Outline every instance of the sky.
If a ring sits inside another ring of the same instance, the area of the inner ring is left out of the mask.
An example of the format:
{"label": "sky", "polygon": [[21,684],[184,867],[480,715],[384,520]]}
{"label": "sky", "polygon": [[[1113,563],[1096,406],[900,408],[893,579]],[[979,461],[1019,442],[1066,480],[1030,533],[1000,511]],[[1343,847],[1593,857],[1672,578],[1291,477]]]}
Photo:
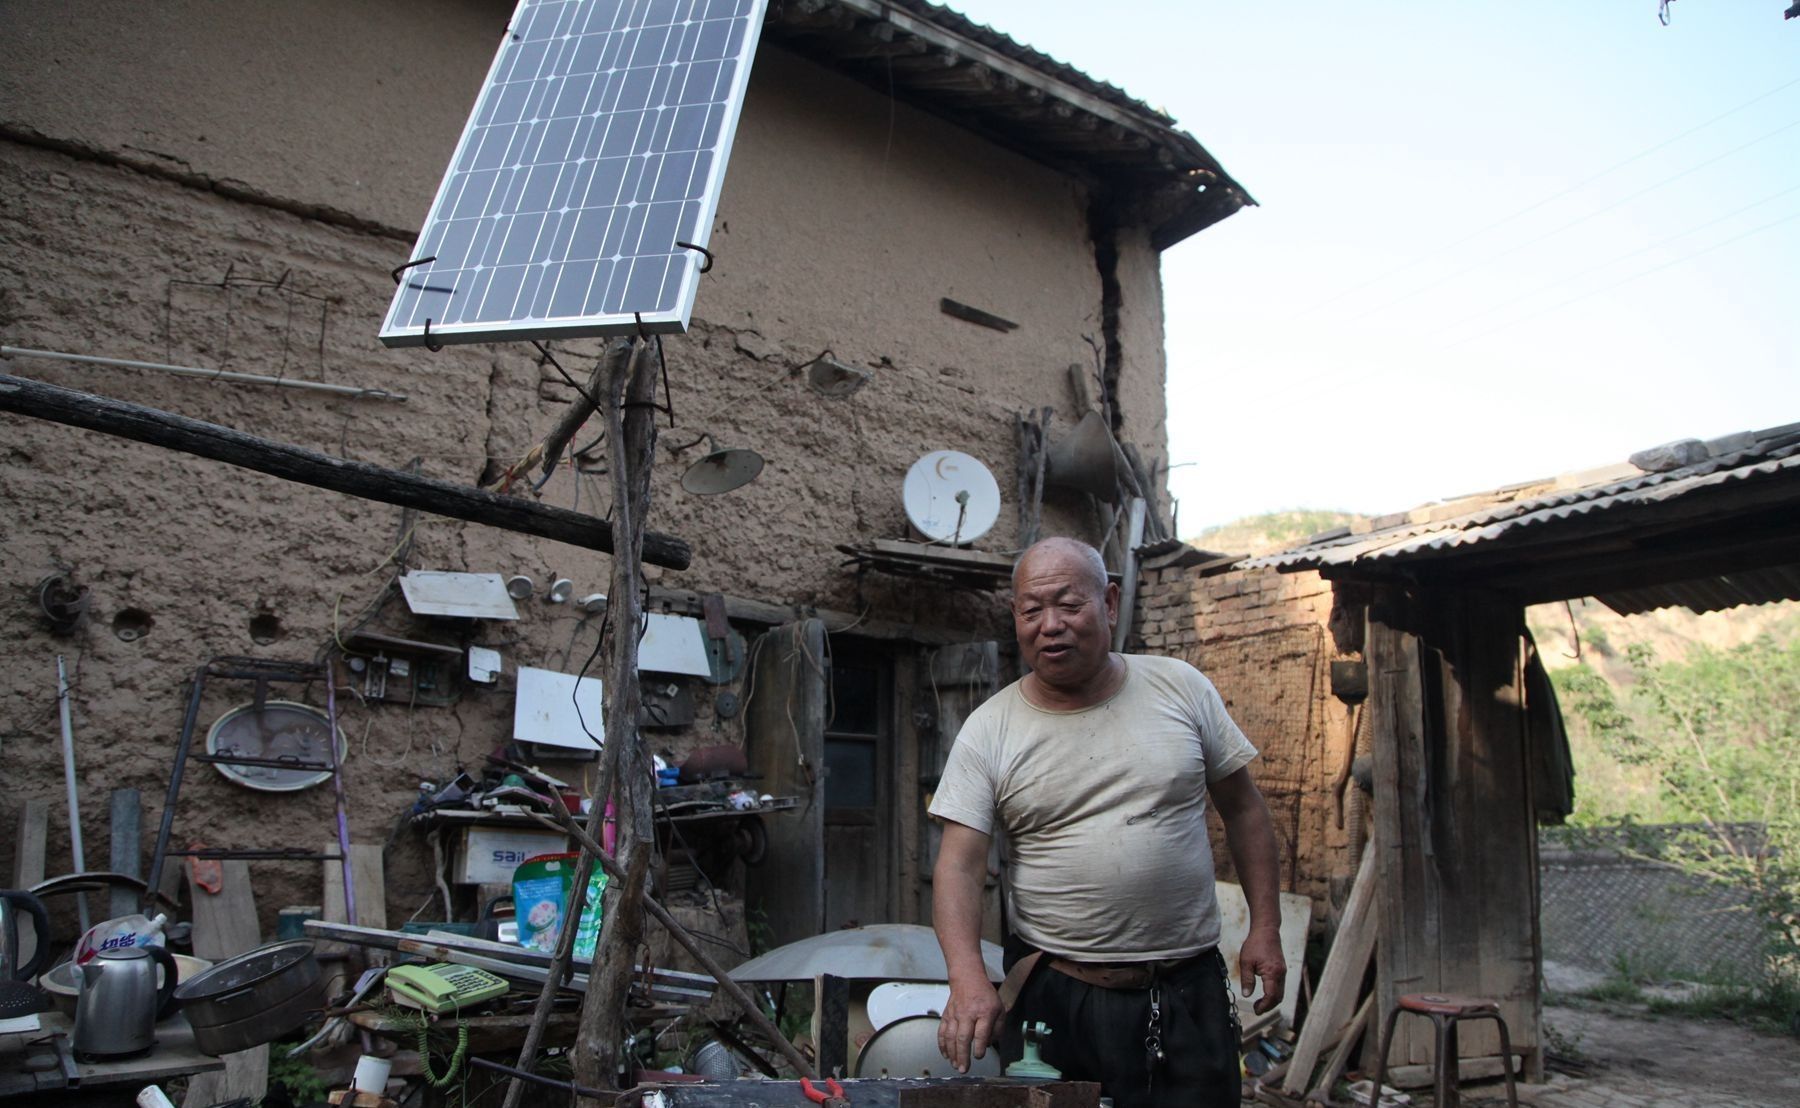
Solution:
{"label": "sky", "polygon": [[1662,26],[1656,0],[1317,3],[1246,0],[952,0],[953,8],[1165,111],[1201,142],[1259,202],[1164,253],[1171,487],[1183,535],[1255,513],[1305,507],[1379,514],[1527,480],[1612,464],[1649,445],[1800,422],[1800,20],[1783,21],[1786,0],[1675,0]]}

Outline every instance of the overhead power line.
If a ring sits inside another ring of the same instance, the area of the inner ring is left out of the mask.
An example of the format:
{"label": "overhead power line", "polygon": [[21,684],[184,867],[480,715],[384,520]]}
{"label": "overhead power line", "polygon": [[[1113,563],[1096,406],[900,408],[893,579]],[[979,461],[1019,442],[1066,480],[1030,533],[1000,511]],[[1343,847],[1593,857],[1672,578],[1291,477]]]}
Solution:
{"label": "overhead power line", "polygon": [[1796,78],[1738,104],[1704,121],[1650,146],[1555,193],[1534,202],[1461,238],[1429,250],[1399,265],[1315,303],[1303,310],[1302,316],[1310,315],[1320,309],[1465,244],[1581,189],[1652,154],[1713,125],[1749,107],[1800,83],[1800,78]]}
{"label": "overhead power line", "polygon": [[1449,350],[1506,329],[1553,312],[1600,294],[1606,293],[1673,266],[1690,261],[1723,247],[1772,229],[1800,218],[1800,210],[1780,218],[1766,223],[1602,287],[1572,297],[1535,312],[1522,316],[1441,348]]}
{"label": "overhead power line", "polygon": [[1654,250],[1728,220],[1743,213],[1800,190],[1800,184],[1795,184],[1679,232],[1655,241],[1596,265],[1539,286],[1512,298],[1490,306],[1439,329],[1435,334],[1442,335],[1546,292]]}
{"label": "overhead power line", "polygon": [[1607,205],[1576,218],[1538,236],[1488,255],[1458,270],[1429,282],[1384,303],[1357,313],[1352,321],[1393,308],[1424,292],[1437,288],[1501,259],[1512,255],[1562,233],[1740,152],[1799,126],[1800,119],[1796,119],[1699,163],[1692,165]]}

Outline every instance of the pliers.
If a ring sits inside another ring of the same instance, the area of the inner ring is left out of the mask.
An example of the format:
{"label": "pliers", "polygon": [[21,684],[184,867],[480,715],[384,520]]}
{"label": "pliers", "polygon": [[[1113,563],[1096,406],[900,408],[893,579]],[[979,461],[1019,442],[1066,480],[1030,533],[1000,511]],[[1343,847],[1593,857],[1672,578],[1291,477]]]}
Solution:
{"label": "pliers", "polygon": [[809,1079],[802,1077],[800,1082],[803,1093],[809,1101],[821,1105],[821,1108],[850,1108],[850,1103],[841,1084],[835,1078],[825,1077],[826,1090],[821,1090],[813,1086]]}

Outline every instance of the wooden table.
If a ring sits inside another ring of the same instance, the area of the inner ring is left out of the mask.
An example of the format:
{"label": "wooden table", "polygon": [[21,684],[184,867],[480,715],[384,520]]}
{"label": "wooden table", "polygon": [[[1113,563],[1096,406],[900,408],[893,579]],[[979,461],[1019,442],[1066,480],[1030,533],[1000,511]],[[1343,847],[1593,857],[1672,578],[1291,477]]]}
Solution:
{"label": "wooden table", "polygon": [[[147,1053],[136,1057],[92,1063],[74,1061],[74,1080],[68,1079],[57,1061],[51,1035],[63,1035],[64,1049],[71,1049],[73,1019],[54,1011],[39,1014],[40,1030],[0,1035],[0,1098],[45,1090],[105,1088],[159,1083],[165,1079],[225,1069],[223,1060],[201,1053],[194,1045],[192,1028],[180,1013],[156,1024],[156,1045]],[[47,1068],[27,1071],[24,1067],[28,1059],[48,1063]]]}
{"label": "wooden table", "polygon": [[[517,1052],[522,1045],[530,1022],[530,1014],[466,1016],[471,1053]],[[348,1018],[355,1027],[396,1041],[409,1049],[417,1046],[417,1016],[396,1017],[376,1010],[351,1013]],[[579,1012],[572,1011],[552,1011],[546,1027],[546,1043],[560,1044],[572,1042],[579,1022]],[[433,1026],[436,1032],[454,1034],[458,1025],[455,1017],[446,1017]]]}

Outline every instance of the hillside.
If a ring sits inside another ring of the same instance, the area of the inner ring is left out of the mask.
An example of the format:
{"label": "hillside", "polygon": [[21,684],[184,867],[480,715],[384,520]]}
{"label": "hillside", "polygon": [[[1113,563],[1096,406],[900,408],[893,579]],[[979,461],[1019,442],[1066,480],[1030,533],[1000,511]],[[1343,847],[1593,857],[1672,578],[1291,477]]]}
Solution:
{"label": "hillside", "polygon": [[1201,549],[1229,554],[1260,555],[1298,544],[1317,534],[1348,524],[1360,517],[1350,513],[1328,510],[1296,509],[1249,516],[1229,523],[1205,529],[1185,541]]}

